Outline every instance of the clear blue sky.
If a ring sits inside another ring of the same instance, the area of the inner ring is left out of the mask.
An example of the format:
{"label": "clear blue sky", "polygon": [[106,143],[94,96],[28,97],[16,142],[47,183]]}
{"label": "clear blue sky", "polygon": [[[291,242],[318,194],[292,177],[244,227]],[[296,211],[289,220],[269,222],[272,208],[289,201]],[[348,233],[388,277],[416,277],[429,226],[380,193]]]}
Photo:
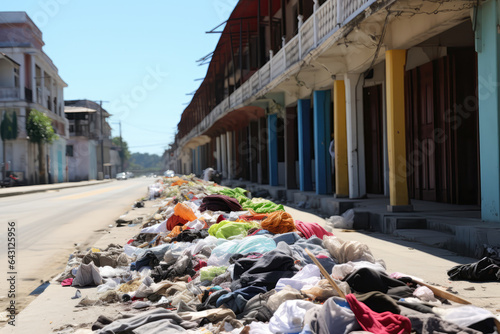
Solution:
{"label": "clear blue sky", "polygon": [[202,82],[194,80],[205,77],[207,66],[198,66],[197,60],[213,51],[220,35],[204,33],[227,19],[238,0],[198,0],[184,1],[158,0],[132,1],[100,0],[23,0],[18,1],[4,1],[0,7],[1,11],[26,11],[42,31],[45,44],[44,50],[58,68],[60,76],[69,85],[64,91],[65,100],[78,99],[104,100],[103,107],[114,116],[110,118],[114,136],[118,136],[118,121],[122,121],[122,132],[131,152],[155,153],[160,155],[173,140],[180,115],[193,96],[187,94],[196,90]]}

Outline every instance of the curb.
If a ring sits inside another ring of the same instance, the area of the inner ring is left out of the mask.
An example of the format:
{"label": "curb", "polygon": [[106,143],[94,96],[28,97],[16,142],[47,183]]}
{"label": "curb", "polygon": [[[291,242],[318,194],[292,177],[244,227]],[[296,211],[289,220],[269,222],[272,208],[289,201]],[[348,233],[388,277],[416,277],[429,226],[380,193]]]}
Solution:
{"label": "curb", "polygon": [[27,194],[37,193],[41,192],[45,192],[53,190],[58,190],[70,188],[74,188],[94,185],[99,184],[109,183],[113,181],[114,180],[104,180],[102,181],[93,183],[79,184],[77,183],[64,186],[58,186],[46,188],[33,189],[21,190],[13,192],[9,192],[5,193],[0,192],[0,198]]}

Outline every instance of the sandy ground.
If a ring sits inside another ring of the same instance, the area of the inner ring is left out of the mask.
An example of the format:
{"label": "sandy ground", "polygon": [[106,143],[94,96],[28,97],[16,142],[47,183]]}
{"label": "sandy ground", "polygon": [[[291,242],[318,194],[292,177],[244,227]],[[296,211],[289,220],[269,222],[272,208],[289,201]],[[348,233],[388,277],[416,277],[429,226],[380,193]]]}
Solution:
{"label": "sandy ground", "polygon": [[[491,283],[453,282],[448,280],[446,270],[457,264],[473,262],[475,259],[460,257],[448,251],[429,247],[396,239],[396,238],[378,233],[362,233],[335,229],[334,234],[345,240],[353,240],[362,242],[368,245],[376,258],[385,260],[389,274],[396,271],[415,276],[422,277],[427,283],[431,283],[444,289],[449,288],[460,296],[469,300],[475,305],[485,308],[496,314],[500,313],[500,297],[497,292],[500,291],[500,283]],[[7,333],[47,333],[54,332],[63,334],[85,332],[100,315],[104,315],[110,318],[114,318],[121,313],[134,313],[139,311],[130,309],[124,304],[112,304],[108,306],[99,306],[79,308],[75,307],[81,299],[71,299],[77,289],[72,287],[62,287],[54,282],[18,316],[17,321],[18,326],[14,328],[7,326],[0,330],[0,334]],[[128,239],[139,231],[139,227],[128,227],[112,228],[110,232],[103,235],[92,245],[98,247],[105,247],[111,243],[124,244]],[[324,224],[324,219],[313,214],[287,207],[286,211],[291,213],[294,218],[299,220]],[[82,296],[91,299],[97,299],[97,288],[80,289]],[[148,214],[154,211],[153,202],[147,202],[147,208],[137,210],[134,214]]]}
{"label": "sandy ground", "polygon": [[[120,311],[126,311],[125,307],[121,310],[115,307],[103,307],[99,306],[78,308],[74,307],[85,297],[92,299],[97,299],[97,288],[79,288],[83,298],[72,299],[77,289],[73,287],[62,287],[59,282],[51,281],[49,287],[35,299],[30,297],[24,301],[31,299],[31,303],[16,317],[16,328],[6,325],[1,329],[0,333],[49,333],[67,328],[72,333],[71,328],[84,327],[90,327],[100,314],[106,313],[113,317]],[[140,231],[140,224],[133,227],[126,226],[116,227],[114,222],[106,222],[105,229],[100,230],[89,236],[86,242],[64,253],[63,261],[54,266],[55,270],[53,277],[64,271],[69,256],[75,249],[86,249],[90,247],[105,248],[112,243],[123,245],[133,236]],[[141,216],[145,219],[158,210],[154,206],[158,202],[147,201],[144,208],[131,209],[124,218],[130,220]],[[111,223],[115,226],[111,228],[107,227]]]}

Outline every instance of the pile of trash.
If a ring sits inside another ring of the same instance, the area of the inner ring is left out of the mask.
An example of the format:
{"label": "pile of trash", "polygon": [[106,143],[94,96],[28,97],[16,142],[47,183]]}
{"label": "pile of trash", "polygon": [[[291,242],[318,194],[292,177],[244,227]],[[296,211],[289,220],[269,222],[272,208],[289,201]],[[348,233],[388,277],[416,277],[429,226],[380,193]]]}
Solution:
{"label": "pile of trash", "polygon": [[64,272],[58,278],[62,285],[75,287],[96,286],[100,297],[94,301],[84,297],[77,306],[112,305],[125,310],[119,318],[109,318],[105,313],[93,320],[92,330],[98,333],[236,333],[347,333],[351,332],[392,333],[495,333],[494,317],[489,311],[470,305],[453,305],[420,279],[399,273],[387,273],[384,262],[375,258],[367,245],[354,241],[343,241],[317,222],[304,222],[294,219],[282,205],[263,198],[248,198],[246,190],[239,188],[231,189],[190,175],[162,179],[149,187],[149,199],[159,201],[158,210],[148,219],[141,220],[142,230],[124,245],[111,244],[105,249],[93,249],[72,255]]}

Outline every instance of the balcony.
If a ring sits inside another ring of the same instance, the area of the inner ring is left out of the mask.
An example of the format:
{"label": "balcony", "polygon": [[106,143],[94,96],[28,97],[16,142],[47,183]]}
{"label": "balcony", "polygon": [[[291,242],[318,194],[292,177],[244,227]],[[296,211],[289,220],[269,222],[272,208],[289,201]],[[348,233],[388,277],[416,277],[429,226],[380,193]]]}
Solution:
{"label": "balcony", "polygon": [[315,6],[314,13],[304,23],[300,17],[298,23],[299,29],[297,34],[288,43],[284,43],[281,49],[274,55],[270,53],[270,60],[265,64],[229,96],[218,105],[198,124],[185,136],[180,141],[180,146],[184,145],[189,139],[204,132],[220,117],[231,109],[239,107],[248,99],[256,95],[265,87],[280,76],[284,74],[294,65],[305,58],[308,54],[376,1],[377,0],[327,0],[322,6]]}
{"label": "balcony", "polygon": [[14,87],[10,88],[12,87],[4,88],[6,87],[0,87],[0,101],[8,101],[19,100],[20,96],[19,93],[19,89]]}

